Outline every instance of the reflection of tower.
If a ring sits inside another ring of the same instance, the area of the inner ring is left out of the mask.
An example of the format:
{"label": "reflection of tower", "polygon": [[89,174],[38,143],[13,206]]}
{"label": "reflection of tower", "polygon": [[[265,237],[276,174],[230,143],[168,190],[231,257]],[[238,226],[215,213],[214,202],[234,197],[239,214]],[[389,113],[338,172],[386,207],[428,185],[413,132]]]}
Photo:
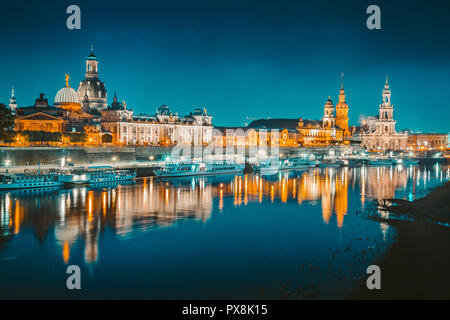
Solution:
{"label": "reflection of tower", "polygon": [[339,101],[336,106],[336,126],[340,128],[344,131],[344,135],[349,135],[348,122],[349,121],[348,116],[348,106],[346,102],[345,89],[344,91],[343,82],[343,73],[342,75],[342,80],[340,92],[339,97]]}
{"label": "reflection of tower", "polygon": [[326,128],[330,128],[335,126],[335,112],[333,103],[330,97],[329,97],[324,107],[323,126]]}
{"label": "reflection of tower", "polygon": [[337,175],[336,182],[335,208],[335,212],[337,217],[337,224],[339,228],[343,226],[344,217],[347,213],[348,207],[348,190],[347,175],[348,173],[346,168],[344,168],[343,177],[339,178],[340,175]]}
{"label": "reflection of tower", "polygon": [[321,203],[322,211],[322,215],[324,222],[328,224],[329,221],[332,215],[332,211],[334,204],[334,192],[335,190],[333,186],[332,188],[332,179],[330,179],[330,176],[327,171],[324,183],[325,185],[320,188],[322,190]]}

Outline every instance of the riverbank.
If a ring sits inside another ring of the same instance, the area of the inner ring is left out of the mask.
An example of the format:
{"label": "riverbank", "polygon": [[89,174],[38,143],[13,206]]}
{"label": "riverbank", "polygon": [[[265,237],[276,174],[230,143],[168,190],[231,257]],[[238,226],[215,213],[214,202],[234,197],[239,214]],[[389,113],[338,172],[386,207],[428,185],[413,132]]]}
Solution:
{"label": "riverbank", "polygon": [[406,214],[414,220],[401,220],[383,219],[391,226],[395,227],[397,232],[396,241],[378,264],[381,270],[381,290],[368,290],[364,283],[356,292],[353,298],[360,299],[450,299],[450,257],[449,253],[450,235],[450,227],[437,224],[436,222],[448,223],[450,216],[449,208],[450,202],[450,181],[442,186],[436,188],[426,196],[411,202],[395,199],[390,200],[396,205],[384,208],[389,211],[396,214]]}

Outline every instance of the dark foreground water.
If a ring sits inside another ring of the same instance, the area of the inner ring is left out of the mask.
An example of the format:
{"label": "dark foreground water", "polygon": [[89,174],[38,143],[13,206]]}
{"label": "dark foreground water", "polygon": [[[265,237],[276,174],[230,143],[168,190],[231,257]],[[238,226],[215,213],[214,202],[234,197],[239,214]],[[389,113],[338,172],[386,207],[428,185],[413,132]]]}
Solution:
{"label": "dark foreground water", "polygon": [[[374,212],[378,202],[394,197],[413,200],[449,179],[449,168],[435,165],[428,167],[383,167],[328,169],[317,169],[301,173],[286,173],[270,177],[246,176],[223,176],[211,178],[186,178],[163,180],[148,178],[128,184],[64,189],[4,192],[0,194],[0,298],[6,298],[242,298],[346,298],[359,283],[365,283],[367,266],[379,260],[395,238],[395,231],[386,224],[366,219],[367,215]],[[66,267],[77,264],[81,269],[81,290],[68,290],[66,286]]]}

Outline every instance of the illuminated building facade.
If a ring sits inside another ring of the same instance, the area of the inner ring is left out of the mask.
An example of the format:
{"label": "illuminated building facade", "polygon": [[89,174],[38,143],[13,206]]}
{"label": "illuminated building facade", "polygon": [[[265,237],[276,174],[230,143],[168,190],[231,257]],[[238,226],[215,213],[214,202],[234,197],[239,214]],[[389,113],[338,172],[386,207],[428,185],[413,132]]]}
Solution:
{"label": "illuminated building facade", "polygon": [[161,145],[165,146],[177,144],[184,145],[203,145],[210,144],[212,139],[212,117],[206,113],[205,109],[196,109],[187,116],[180,118],[177,113],[173,113],[168,106],[163,105],[158,108],[155,115],[151,116],[147,115],[134,115],[133,111],[126,108],[126,105],[118,102],[115,95],[114,101],[109,107],[101,112],[101,124],[103,131],[111,134],[113,138],[113,144],[118,145]]}
{"label": "illuminated building facade", "polygon": [[83,132],[85,126],[92,122],[93,116],[83,111],[77,94],[75,90],[68,85],[69,78],[66,74],[66,86],[60,89],[57,93],[55,97],[53,106],[49,105],[48,100],[42,92],[34,105],[29,107],[20,107],[16,109],[15,128],[16,132],[29,131],[33,131],[56,132],[60,133],[69,132]]}
{"label": "illuminated building facade", "polygon": [[421,151],[432,150],[443,150],[447,148],[448,144],[448,135],[443,133],[408,133],[407,145],[409,150],[417,150]]}
{"label": "illuminated building facade", "polygon": [[391,92],[387,76],[386,81],[382,94],[383,100],[379,107],[379,115],[367,119],[365,124],[366,128],[365,132],[361,136],[361,145],[371,151],[381,151],[394,150],[392,151],[406,150],[407,146],[407,133],[398,133],[395,128],[396,122],[394,119],[393,114],[394,109],[391,103]]}

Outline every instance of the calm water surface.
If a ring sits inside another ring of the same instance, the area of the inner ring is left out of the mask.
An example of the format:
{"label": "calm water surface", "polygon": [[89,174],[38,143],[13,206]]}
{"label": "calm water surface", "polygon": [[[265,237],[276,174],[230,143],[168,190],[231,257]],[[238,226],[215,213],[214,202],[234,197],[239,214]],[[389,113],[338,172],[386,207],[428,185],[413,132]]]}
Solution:
{"label": "calm water surface", "polygon": [[[147,178],[128,184],[61,189],[0,192],[0,298],[6,298],[221,298],[343,298],[349,296],[354,288],[365,279],[367,266],[379,260],[395,239],[395,230],[386,224],[366,219],[383,199],[395,197],[411,200],[424,195],[431,189],[449,179],[449,168],[436,165],[427,167],[380,167],[315,169],[307,172],[279,174],[271,177],[245,176],[223,176],[211,178],[184,178],[163,180]],[[66,267],[72,264],[81,266],[82,290],[70,292],[66,287]]]}

